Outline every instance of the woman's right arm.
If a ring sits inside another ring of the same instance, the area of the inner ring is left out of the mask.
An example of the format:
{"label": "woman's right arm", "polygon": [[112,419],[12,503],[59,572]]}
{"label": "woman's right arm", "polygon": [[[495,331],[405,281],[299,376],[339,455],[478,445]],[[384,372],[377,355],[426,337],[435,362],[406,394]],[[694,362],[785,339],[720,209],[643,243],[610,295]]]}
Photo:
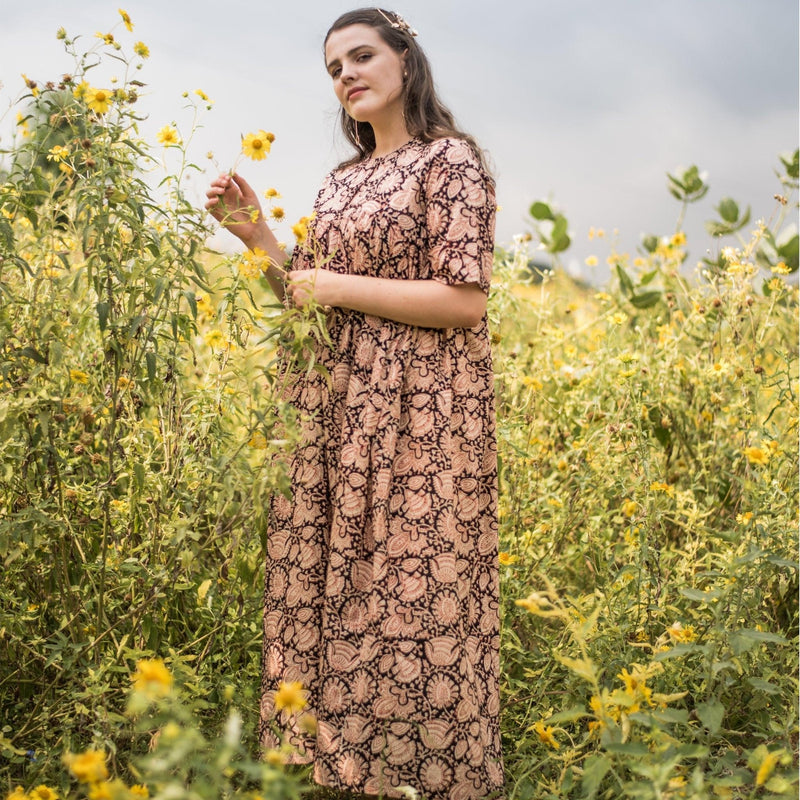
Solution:
{"label": "woman's right arm", "polygon": [[265,272],[268,281],[276,297],[283,303],[284,298],[287,255],[266,223],[260,203],[254,191],[240,175],[223,174],[214,180],[206,194],[208,199],[205,206],[212,216],[239,239],[251,250],[259,248],[265,252],[269,260],[269,266]]}

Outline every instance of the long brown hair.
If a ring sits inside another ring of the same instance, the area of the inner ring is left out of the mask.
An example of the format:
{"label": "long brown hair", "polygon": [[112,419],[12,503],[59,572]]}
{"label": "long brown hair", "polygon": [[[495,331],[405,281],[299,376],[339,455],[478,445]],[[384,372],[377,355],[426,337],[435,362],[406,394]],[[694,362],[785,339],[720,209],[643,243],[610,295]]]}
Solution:
{"label": "long brown hair", "polygon": [[[331,26],[326,35],[323,48],[333,32],[357,24],[363,24],[376,29],[385,43],[399,54],[406,52],[404,86],[404,119],[409,133],[427,143],[443,137],[451,137],[464,140],[471,146],[488,175],[489,170],[482,150],[471,136],[457,129],[452,114],[436,95],[430,63],[406,24],[391,25],[400,19],[397,13],[376,8],[362,8],[342,14]],[[356,155],[340,164],[339,168],[346,167],[366,159],[374,152],[376,144],[372,126],[366,122],[356,122],[342,107],[339,114],[341,127],[345,137],[357,151]]]}

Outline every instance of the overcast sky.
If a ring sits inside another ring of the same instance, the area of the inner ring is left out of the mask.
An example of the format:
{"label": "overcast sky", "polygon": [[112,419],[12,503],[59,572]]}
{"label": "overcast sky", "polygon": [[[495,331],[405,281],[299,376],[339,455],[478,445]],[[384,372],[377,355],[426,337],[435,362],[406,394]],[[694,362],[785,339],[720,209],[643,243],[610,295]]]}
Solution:
{"label": "overcast sky", "polygon": [[[672,233],[679,207],[665,190],[665,172],[695,163],[708,173],[711,190],[706,200],[690,213],[687,227],[693,257],[699,258],[708,244],[701,227],[723,195],[753,206],[754,218],[770,216],[779,186],[773,174],[778,153],[796,148],[798,139],[798,3],[794,0],[565,0],[545,3],[529,0],[398,0],[393,7],[419,32],[418,41],[431,60],[439,93],[460,124],[487,149],[498,181],[498,244],[508,244],[514,234],[527,231],[526,212],[533,199],[553,198],[568,217],[576,243],[565,259],[590,278],[603,280],[603,248],[586,239],[589,226],[620,230],[620,249],[633,250],[643,232]],[[324,174],[347,152],[335,128],[337,105],[322,59],[323,36],[336,15],[359,5],[341,0],[278,2],[187,0],[88,0],[67,4],[58,0],[4,1],[0,37],[0,115],[22,90],[21,71],[39,82],[57,78],[73,65],[54,35],[59,25],[87,40],[117,24],[120,3],[134,20],[134,32],[115,31],[128,50],[137,39],[149,45],[151,56],[137,77],[148,84],[137,109],[148,115],[141,132],[153,141],[158,128],[173,121],[186,133],[192,121],[180,94],[200,88],[215,101],[190,147],[198,162],[209,166],[209,176],[232,165],[239,151],[240,134],[263,127],[277,136],[269,160],[240,168],[259,188],[278,187],[290,222],[309,212]],[[582,262],[591,251],[601,256],[601,267],[592,272]],[[7,144],[14,113],[2,118],[0,134]],[[199,204],[206,178],[195,181]],[[213,150],[217,167],[204,159]]]}

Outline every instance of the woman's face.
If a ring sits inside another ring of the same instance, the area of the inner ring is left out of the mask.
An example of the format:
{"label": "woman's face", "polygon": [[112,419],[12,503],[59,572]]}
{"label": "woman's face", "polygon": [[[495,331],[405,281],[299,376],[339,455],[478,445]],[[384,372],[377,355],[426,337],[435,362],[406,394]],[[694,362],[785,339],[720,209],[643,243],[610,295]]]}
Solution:
{"label": "woman's face", "polygon": [[331,32],[325,47],[326,67],[333,81],[335,94],[347,113],[356,120],[380,125],[392,122],[395,114],[402,120],[403,108],[403,77],[405,54],[399,54],[388,45],[374,28],[363,24],[357,24]]}

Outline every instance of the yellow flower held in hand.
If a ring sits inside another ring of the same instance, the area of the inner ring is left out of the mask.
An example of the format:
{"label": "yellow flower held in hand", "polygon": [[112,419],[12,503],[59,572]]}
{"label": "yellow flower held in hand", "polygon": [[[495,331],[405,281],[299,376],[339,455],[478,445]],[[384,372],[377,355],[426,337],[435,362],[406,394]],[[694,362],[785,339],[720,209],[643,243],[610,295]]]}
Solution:
{"label": "yellow flower held in hand", "polygon": [[95,783],[107,779],[109,774],[105,763],[106,755],[104,751],[91,749],[77,755],[71,754],[66,755],[64,759],[67,766],[77,780],[82,783]]}
{"label": "yellow flower held in hand", "polygon": [[126,11],[119,7],[118,11],[126,27],[129,32],[133,30],[133,24],[129,15]]}
{"label": "yellow flower held in hand", "polygon": [[105,113],[110,110],[113,92],[103,89],[89,88],[84,95],[87,104],[91,110],[99,114]]}
{"label": "yellow flower held in hand", "polygon": [[242,153],[247,157],[256,161],[265,159],[271,148],[271,144],[274,139],[274,135],[263,130],[253,133],[248,133],[242,140]]}
{"label": "yellow flower held in hand", "polygon": [[181,140],[176,129],[170,125],[166,125],[160,129],[157,134],[157,141],[165,146],[177,145],[181,145]]}
{"label": "yellow flower held in hand", "polygon": [[290,714],[301,711],[307,704],[307,696],[304,690],[301,682],[296,681],[292,682],[281,682],[274,696],[274,703],[277,711],[286,711]]}
{"label": "yellow flower held in hand", "polygon": [[173,683],[173,677],[161,658],[156,659],[140,659],[137,663],[137,669],[132,678],[134,689],[151,697],[163,697],[169,694]]}
{"label": "yellow flower held in hand", "polygon": [[150,54],[150,51],[146,44],[140,41],[135,43],[133,48],[135,53],[142,58],[148,58]]}

